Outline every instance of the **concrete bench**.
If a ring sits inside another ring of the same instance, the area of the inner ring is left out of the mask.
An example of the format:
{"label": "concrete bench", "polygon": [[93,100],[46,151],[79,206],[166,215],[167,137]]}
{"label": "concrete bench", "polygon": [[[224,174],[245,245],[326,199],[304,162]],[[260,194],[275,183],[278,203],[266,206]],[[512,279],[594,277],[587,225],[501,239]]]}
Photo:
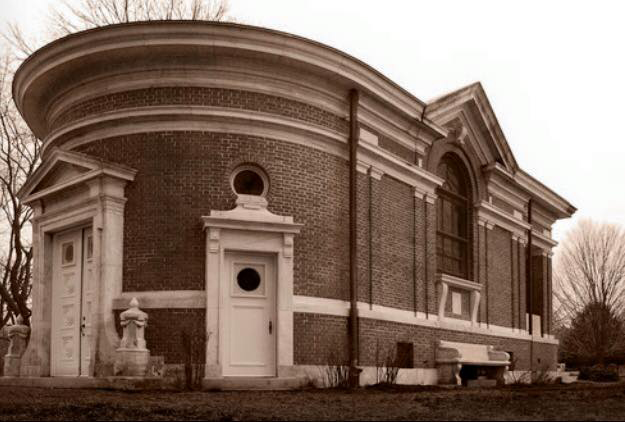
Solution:
{"label": "concrete bench", "polygon": [[463,367],[475,367],[486,373],[486,378],[496,380],[497,384],[503,384],[505,372],[510,365],[510,357],[508,353],[501,351],[496,351],[493,346],[487,345],[453,342],[440,340],[436,352],[436,362],[440,384],[451,384],[462,385],[461,371]]}

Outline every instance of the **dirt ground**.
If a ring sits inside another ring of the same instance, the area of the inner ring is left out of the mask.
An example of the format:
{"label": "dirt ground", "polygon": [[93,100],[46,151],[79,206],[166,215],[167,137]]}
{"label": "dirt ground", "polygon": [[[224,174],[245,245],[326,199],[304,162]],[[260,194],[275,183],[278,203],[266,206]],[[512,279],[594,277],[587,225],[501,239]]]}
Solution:
{"label": "dirt ground", "polygon": [[293,391],[259,392],[129,392],[98,390],[52,389],[0,387],[0,420],[260,420],[523,420],[625,420],[625,384],[588,384],[506,387],[485,389],[445,389],[437,387],[380,387],[359,389],[355,391],[314,389]]}

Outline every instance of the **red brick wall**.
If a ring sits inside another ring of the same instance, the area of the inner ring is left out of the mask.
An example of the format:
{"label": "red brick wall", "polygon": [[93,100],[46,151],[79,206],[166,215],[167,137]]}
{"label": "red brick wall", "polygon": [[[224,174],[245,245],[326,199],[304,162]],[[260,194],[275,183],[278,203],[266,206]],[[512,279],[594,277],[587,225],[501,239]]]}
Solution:
{"label": "red brick wall", "polygon": [[379,136],[378,145],[382,148],[396,155],[402,159],[406,161],[411,163],[415,163],[416,157],[415,152],[411,150],[405,146],[387,137],[383,136]]}
{"label": "red brick wall", "polygon": [[371,299],[371,290],[370,273],[372,269],[370,266],[370,255],[373,251],[370,247],[370,236],[372,232],[370,225],[372,224],[370,213],[372,209],[370,201],[370,191],[372,188],[372,183],[373,179],[367,175],[358,172],[357,178],[358,198],[358,225],[357,230],[358,266],[358,300],[369,303]]}
{"label": "red brick wall", "polygon": [[[359,323],[360,327],[360,366],[375,366],[377,359],[384,358],[386,353],[393,350],[397,342],[408,342],[414,344],[414,367],[435,368],[437,341],[442,340],[492,345],[498,350],[513,352],[517,370],[526,370],[530,368],[530,356],[533,355],[534,369],[555,369],[557,346],[538,343],[534,343],[532,352],[529,341],[467,333],[361,318]],[[320,365],[325,363],[325,357],[331,352],[335,355],[342,352],[347,359],[347,318],[310,314],[296,313],[294,331],[295,365]]]}
{"label": "red brick wall", "polygon": [[511,233],[497,226],[495,226],[492,230],[488,230],[488,289],[489,323],[494,324],[499,326],[512,327],[512,295],[511,272]]}
{"label": "red brick wall", "polygon": [[[344,159],[302,145],[265,138],[230,134],[188,131],[148,133],[111,138],[76,147],[79,151],[138,169],[136,180],[126,188],[127,202],[125,215],[123,289],[127,291],[190,289],[204,289],[205,237],[199,218],[215,210],[233,209],[235,197],[229,185],[229,175],[238,164],[253,162],[264,168],[270,178],[269,209],[277,214],[293,216],[296,222],[305,224],[295,241],[294,294],[349,300],[348,223],[348,165]],[[358,178],[359,300],[386,306],[437,314],[438,294],[436,282],[436,206],[414,197],[413,187],[385,175],[380,181],[359,173]],[[306,104],[269,95],[214,88],[150,88],[105,96],[75,105],[53,122],[57,126],[77,118],[112,110],[150,105],[207,105],[268,112],[305,121],[345,133],[347,129],[345,119]],[[510,244],[510,233],[497,227],[488,231],[473,218],[473,273],[470,278],[484,285],[479,320],[507,327],[525,325],[525,251]],[[296,357],[303,362],[316,361],[328,354],[328,348],[342,348],[347,341],[346,323],[342,318],[298,315],[295,331],[317,333],[314,341],[302,336],[303,351],[296,339]],[[177,310],[155,310],[151,336],[156,350],[167,355],[172,364],[180,359],[180,352],[173,350],[168,342],[169,328],[175,321]],[[413,152],[381,135],[380,146],[408,161],[414,161]],[[437,338],[430,332],[415,332],[412,326],[411,334],[431,339]],[[365,348],[370,355],[371,341],[362,339]],[[200,317],[191,310],[185,318]],[[459,334],[448,334],[449,339],[456,339]],[[362,327],[371,326],[370,322],[362,322]],[[422,347],[421,353],[432,354]],[[403,327],[398,333],[408,333]]]}
{"label": "red brick wall", "polygon": [[348,319],[343,317],[314,314],[294,313],[294,364],[318,365],[337,364],[349,364],[349,355],[347,331],[348,329]]}
{"label": "red brick wall", "polygon": [[527,299],[525,294],[527,281],[526,276],[527,271],[526,264],[527,246],[519,242],[517,245],[518,250],[517,251],[519,258],[520,265],[517,269],[520,277],[518,278],[519,282],[518,291],[520,292],[519,301],[519,315],[520,327],[524,329],[528,329],[526,322],[526,313]]}
{"label": "red brick wall", "polygon": [[276,114],[323,126],[343,133],[347,133],[347,120],[317,107],[305,103],[276,96],[253,92],[232,89],[191,87],[154,87],[150,88],[115,93],[87,100],[74,105],[62,113],[49,126],[54,129],[72,121],[89,116],[122,109],[152,106],[175,105],[191,105],[213,106],[258,111],[266,113]]}
{"label": "red brick wall", "polygon": [[380,181],[375,181],[379,186],[373,199],[378,204],[373,221],[378,231],[378,235],[372,245],[373,255],[372,267],[373,271],[373,303],[381,305],[410,310],[415,310],[414,274],[414,196],[412,187],[385,175]]}
{"label": "red brick wall", "polygon": [[191,289],[204,289],[205,239],[200,217],[209,214],[211,209],[222,210],[233,208],[235,197],[229,184],[229,175],[239,163],[256,162],[265,169],[271,182],[268,195],[269,209],[274,213],[293,216],[295,221],[305,225],[295,239],[294,286],[296,294],[348,300],[349,296],[348,268],[348,167],[344,160],[318,150],[287,142],[240,135],[198,132],[161,132],[120,137],[103,140],[79,147],[79,151],[133,167],[138,170],[136,179],[126,187],[127,204],[125,213],[123,291]]}
{"label": "red brick wall", "polygon": [[[204,309],[147,309],[148,321],[145,331],[146,344],[151,356],[163,356],[166,364],[178,364],[185,363],[191,353],[192,363],[204,363],[206,354],[205,339],[206,314]],[[115,317],[118,334],[121,339],[122,329],[119,320],[120,311],[116,311]],[[191,343],[185,343],[183,332],[191,336]],[[214,338],[208,341],[216,341]]]}
{"label": "red brick wall", "polygon": [[425,206],[426,219],[427,223],[426,229],[427,235],[427,239],[423,246],[426,248],[427,262],[427,282],[425,292],[427,311],[428,314],[437,314],[438,310],[438,302],[439,294],[436,281],[437,277],[436,237],[437,220],[436,219],[436,204],[431,204],[426,201]]}
{"label": "red brick wall", "polygon": [[425,209],[427,205],[425,200],[414,196],[414,220],[416,239],[417,239],[415,252],[416,273],[417,286],[416,297],[417,311],[426,312],[427,308],[426,287],[426,270],[428,270],[426,262],[428,251],[436,250],[429,241],[426,241],[427,231],[429,227],[425,219],[426,213]]}

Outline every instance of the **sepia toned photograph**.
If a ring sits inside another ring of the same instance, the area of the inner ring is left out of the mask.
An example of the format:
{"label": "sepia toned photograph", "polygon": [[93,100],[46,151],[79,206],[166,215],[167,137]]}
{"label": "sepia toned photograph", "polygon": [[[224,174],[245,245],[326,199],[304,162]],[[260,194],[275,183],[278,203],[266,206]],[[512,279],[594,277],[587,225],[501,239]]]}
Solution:
{"label": "sepia toned photograph", "polygon": [[618,126],[625,96],[625,4],[613,1],[527,1],[131,0],[0,0],[0,420],[327,420],[625,420],[625,146]]}

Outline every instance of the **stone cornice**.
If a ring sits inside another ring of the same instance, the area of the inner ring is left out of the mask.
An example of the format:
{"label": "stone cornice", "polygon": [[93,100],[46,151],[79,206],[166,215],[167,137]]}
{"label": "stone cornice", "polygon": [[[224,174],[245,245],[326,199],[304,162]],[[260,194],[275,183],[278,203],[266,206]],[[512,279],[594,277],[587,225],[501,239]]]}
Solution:
{"label": "stone cornice", "polygon": [[495,149],[504,162],[506,167],[512,171],[516,171],[518,166],[492,108],[481,84],[477,82],[452,92],[429,102],[427,106],[427,116],[433,120],[438,121],[446,115],[454,112],[466,104],[471,104],[475,107],[481,118],[483,126]]}
{"label": "stone cornice", "polygon": [[239,195],[237,199],[237,205],[236,209],[223,211],[217,210],[212,210],[209,216],[203,216],[202,219],[204,229],[228,229],[267,232],[292,233],[295,234],[299,233],[303,224],[294,223],[292,216],[281,216],[274,214],[267,210],[267,201],[262,197],[243,195]]}
{"label": "stone cornice", "polygon": [[[496,326],[492,324],[477,323],[472,325],[471,321],[459,320],[447,317],[441,321],[436,314],[425,315],[421,312],[417,312],[362,302],[358,302],[359,317],[363,318],[437,329],[450,330],[464,333],[484,335],[557,345],[558,341],[549,336],[541,337],[533,337],[524,330],[515,329],[507,327]],[[342,300],[305,296],[293,296],[293,307],[295,312],[348,317],[350,303]]]}
{"label": "stone cornice", "polygon": [[531,226],[528,223],[513,216],[507,213],[493,205],[485,201],[481,201],[476,207],[478,218],[507,230],[520,237],[526,237],[525,235]]}
{"label": "stone cornice", "polygon": [[551,251],[555,247],[558,245],[558,242],[534,229],[532,231],[532,244],[542,249],[547,251]]}
{"label": "stone cornice", "polygon": [[465,290],[474,291],[472,290],[481,291],[482,285],[469,280],[464,279],[447,274],[442,273],[438,275],[438,283],[445,283],[451,287],[456,287]]}
{"label": "stone cornice", "polygon": [[385,174],[388,174],[401,181],[413,187],[417,187],[425,193],[434,194],[437,187],[442,185],[443,179],[431,173],[416,165],[407,162],[398,158],[391,153],[375,145],[364,143],[359,143],[358,159],[362,162],[368,164]]}
{"label": "stone cornice", "polygon": [[515,180],[513,176],[506,171],[501,164],[494,162],[483,168],[483,172],[487,178],[487,188],[489,193],[496,196],[510,205],[520,212],[524,212],[531,195],[521,188]]}
{"label": "stone cornice", "polygon": [[[176,21],[113,25],[73,34],[51,43],[31,55],[19,68],[14,79],[13,92],[18,107],[37,136],[43,138],[46,134],[45,123],[40,111],[44,105],[46,91],[51,85],[61,90],[66,89],[73,81],[66,79],[63,75],[72,74],[76,66],[107,62],[113,70],[113,63],[127,61],[128,53],[132,52],[133,58],[141,57],[150,60],[160,56],[164,61],[168,56],[168,52],[175,52],[179,56],[197,57],[203,55],[232,54],[254,58],[261,58],[269,63],[292,63],[296,66],[306,66],[309,71],[326,77],[331,76],[342,86],[359,88],[412,119],[419,120],[424,107],[424,103],[368,65],[338,50],[304,38],[282,32],[245,25],[226,23]],[[440,132],[436,126],[429,128],[426,122],[423,127],[435,133]]]}
{"label": "stone cornice", "polygon": [[514,177],[518,184],[531,194],[535,200],[558,218],[569,218],[578,210],[562,197],[534,178],[520,169],[519,170]]}
{"label": "stone cornice", "polygon": [[206,292],[203,290],[167,290],[163,291],[124,292],[118,297],[113,300],[113,309],[120,310],[124,310],[128,308],[128,302],[133,298],[137,298],[141,304],[141,308],[146,309],[202,309],[206,308]]}
{"label": "stone cornice", "polygon": [[[96,159],[85,154],[61,150],[57,148],[52,151],[50,155],[27,181],[23,186],[18,193],[18,197],[26,204],[36,201],[46,196],[95,179],[103,177],[108,177],[124,182],[133,181],[137,171],[128,167]],[[87,170],[85,172],[67,180],[45,188],[39,191],[34,191],[40,183],[59,163],[65,163],[79,166]]]}
{"label": "stone cornice", "polygon": [[[77,131],[87,133],[63,142],[65,148],[74,148],[85,143],[110,137],[141,133],[164,131],[208,131],[237,133],[252,136],[262,136],[301,144],[319,149],[332,154],[347,158],[345,148],[347,140],[343,134],[314,124],[282,116],[267,113],[219,107],[197,106],[159,106],[110,112],[82,119],[51,134],[44,144],[44,154],[56,140],[66,137]],[[373,166],[380,172],[394,177],[412,186],[417,186],[427,192],[431,193],[444,182],[437,176],[414,164],[405,161],[382,148],[365,142],[359,142],[358,159],[362,169]]]}

